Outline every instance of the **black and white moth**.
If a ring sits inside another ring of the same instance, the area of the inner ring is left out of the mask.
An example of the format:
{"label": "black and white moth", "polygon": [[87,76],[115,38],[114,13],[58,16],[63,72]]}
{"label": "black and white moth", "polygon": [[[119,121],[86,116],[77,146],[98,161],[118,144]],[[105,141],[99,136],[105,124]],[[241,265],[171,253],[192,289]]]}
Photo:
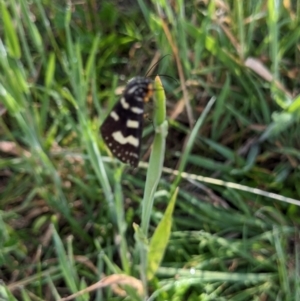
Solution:
{"label": "black and white moth", "polygon": [[141,138],[143,129],[144,107],[144,102],[149,101],[153,94],[153,85],[151,79],[143,77],[135,77],[129,81],[120,100],[115,105],[103,123],[100,130],[103,138],[108,147],[112,151],[113,155],[123,162],[129,164],[133,167],[137,167],[139,162],[141,143]]}

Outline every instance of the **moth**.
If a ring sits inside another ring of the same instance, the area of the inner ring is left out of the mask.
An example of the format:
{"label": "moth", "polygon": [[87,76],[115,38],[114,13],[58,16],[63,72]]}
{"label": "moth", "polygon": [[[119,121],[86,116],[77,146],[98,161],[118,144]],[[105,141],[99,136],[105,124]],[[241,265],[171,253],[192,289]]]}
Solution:
{"label": "moth", "polygon": [[144,77],[135,77],[130,80],[126,86],[122,96],[118,102],[115,105],[103,123],[100,129],[103,138],[106,144],[116,158],[123,162],[129,164],[133,167],[137,167],[139,162],[141,146],[141,141],[143,128],[144,110],[144,103],[149,101],[153,94],[153,83],[151,79]]}

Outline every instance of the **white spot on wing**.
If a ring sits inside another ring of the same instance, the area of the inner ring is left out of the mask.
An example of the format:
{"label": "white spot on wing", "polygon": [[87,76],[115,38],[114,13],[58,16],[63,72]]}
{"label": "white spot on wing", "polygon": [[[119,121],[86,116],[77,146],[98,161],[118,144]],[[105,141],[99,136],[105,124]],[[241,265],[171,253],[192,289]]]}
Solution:
{"label": "white spot on wing", "polygon": [[119,118],[118,114],[114,111],[113,110],[110,114],[111,117],[116,121],[120,120],[119,119]]}
{"label": "white spot on wing", "polygon": [[140,146],[139,145],[139,140],[133,136],[132,135],[125,137],[123,135],[120,130],[112,134],[112,136],[114,139],[114,140],[123,145],[128,143],[136,147]]}
{"label": "white spot on wing", "polygon": [[139,126],[139,122],[135,120],[129,120],[131,119],[127,120],[126,126],[130,128],[138,128]]}
{"label": "white spot on wing", "polygon": [[136,107],[132,107],[131,110],[132,112],[137,114],[141,114],[145,111],[143,109]]}
{"label": "white spot on wing", "polygon": [[120,101],[121,104],[124,109],[128,109],[129,107],[129,105],[126,101],[124,97],[122,97]]}
{"label": "white spot on wing", "polygon": [[129,154],[129,155],[133,157],[139,158],[137,154],[132,152]]}
{"label": "white spot on wing", "polygon": [[129,94],[133,94],[136,90],[138,87],[139,86],[134,86],[130,88],[127,92]]}

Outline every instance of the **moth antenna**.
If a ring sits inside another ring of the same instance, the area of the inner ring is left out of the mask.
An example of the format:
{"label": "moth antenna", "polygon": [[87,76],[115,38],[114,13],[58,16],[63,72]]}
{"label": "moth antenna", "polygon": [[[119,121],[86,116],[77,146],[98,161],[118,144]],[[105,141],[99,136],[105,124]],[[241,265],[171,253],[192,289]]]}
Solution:
{"label": "moth antenna", "polygon": [[147,76],[153,68],[154,68],[167,56],[172,54],[167,54],[165,55],[161,58],[152,66],[151,67],[147,72],[145,76],[146,78]]}

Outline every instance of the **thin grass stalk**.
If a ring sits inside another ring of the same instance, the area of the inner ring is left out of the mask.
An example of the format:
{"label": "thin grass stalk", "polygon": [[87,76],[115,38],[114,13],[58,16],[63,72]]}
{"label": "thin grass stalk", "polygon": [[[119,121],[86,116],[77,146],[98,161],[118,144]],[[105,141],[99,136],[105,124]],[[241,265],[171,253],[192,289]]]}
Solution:
{"label": "thin grass stalk", "polygon": [[166,119],[166,101],[164,91],[161,83],[159,77],[155,77],[155,100],[156,108],[153,122],[155,129],[155,136],[152,150],[149,162],[149,166],[146,179],[145,191],[142,203],[142,230],[147,237],[152,207],[153,207],[154,195],[161,176],[165,151],[165,142],[167,134],[168,126]]}
{"label": "thin grass stalk", "polygon": [[[154,96],[156,108],[153,121],[155,129],[155,136],[152,150],[149,162],[149,166],[147,174],[144,195],[142,203],[142,215],[141,228],[143,236],[147,239],[151,214],[154,201],[154,196],[162,173],[165,150],[166,139],[168,128],[168,123],[166,120],[166,100],[164,91],[159,77],[155,77],[154,88],[155,91]],[[143,241],[138,241],[140,254],[141,266],[141,279],[143,283],[145,295],[147,294],[147,279],[146,275],[147,269],[147,248]]]}

